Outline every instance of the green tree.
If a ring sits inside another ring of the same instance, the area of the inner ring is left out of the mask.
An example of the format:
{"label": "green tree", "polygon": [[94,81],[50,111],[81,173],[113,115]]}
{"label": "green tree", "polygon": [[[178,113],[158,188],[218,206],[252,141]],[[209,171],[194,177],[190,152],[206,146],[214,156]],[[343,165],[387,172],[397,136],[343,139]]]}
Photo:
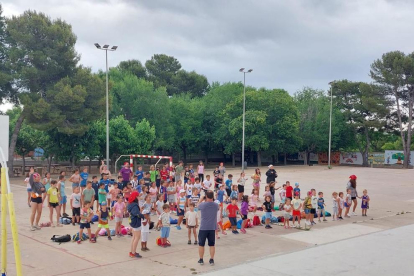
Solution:
{"label": "green tree", "polygon": [[188,94],[192,97],[202,97],[208,92],[209,86],[208,80],[205,76],[198,74],[194,71],[188,72],[184,70],[178,70],[177,74],[173,75],[171,82],[170,90],[171,94],[177,94],[184,93]]}
{"label": "green tree", "polygon": [[394,51],[383,54],[381,58],[374,61],[371,66],[370,75],[377,83],[385,87],[392,101],[391,105],[396,112],[396,124],[399,130],[401,137],[405,159],[403,167],[407,169],[410,162],[410,147],[412,138],[413,122],[414,94],[414,52],[407,55],[399,51]]}
{"label": "green tree", "polygon": [[145,65],[148,75],[148,79],[154,83],[155,88],[161,87],[166,87],[168,95],[171,96],[173,95],[173,91],[172,80],[173,78],[181,68],[180,62],[174,57],[163,54],[156,54],[151,57],[151,59],[146,61]]}
{"label": "green tree", "polygon": [[[324,91],[306,87],[297,92],[294,97],[299,113],[299,136],[301,139],[301,145],[300,150],[305,152],[305,157],[304,164],[307,165],[310,159],[310,153],[316,153],[322,151],[328,151],[329,141],[329,127],[330,105],[330,98],[325,95]],[[333,107],[332,116],[332,150],[339,150],[340,148],[349,146],[350,136],[350,132],[345,120],[339,109]]]}
{"label": "green tree", "polygon": [[[70,25],[60,19],[52,20],[44,14],[33,11],[26,11],[22,15],[16,16],[6,20],[7,43],[9,47],[8,64],[13,73],[14,85],[18,92],[25,92],[26,102],[33,96],[35,100],[40,97],[44,97],[47,90],[53,88],[55,84],[63,78],[72,76],[75,72],[79,57],[75,50],[76,37],[73,33]],[[10,142],[9,155],[9,167],[13,170],[13,156],[18,135],[21,126],[26,115],[25,108],[16,123]]]}
{"label": "green tree", "polygon": [[202,120],[199,120],[202,116],[201,108],[199,108],[202,103],[198,98],[191,99],[189,95],[176,95],[170,99],[171,110],[174,110],[171,117],[171,123],[175,132],[174,135],[175,140],[174,141],[175,151],[182,152],[184,161],[186,162],[188,153],[192,151],[199,151],[199,143],[203,138]]}
{"label": "green tree", "polygon": [[6,21],[4,16],[3,18],[3,11],[1,3],[0,5],[0,104],[4,100],[8,100],[14,103],[15,99],[15,89],[13,89],[13,79],[11,71],[8,64],[8,59],[9,49],[7,46],[7,42]]}
{"label": "green tree", "polygon": [[147,74],[146,69],[139,60],[131,59],[133,60],[129,60],[120,62],[117,68],[122,71],[128,72],[134,75],[138,78],[143,78],[143,79],[147,78]]}
{"label": "green tree", "polygon": [[112,105],[111,116],[116,117],[122,115],[129,121],[131,126],[135,126],[136,122],[146,119],[153,125],[157,131],[157,138],[154,147],[157,149],[167,150],[172,148],[173,142],[173,130],[170,123],[171,111],[169,104],[169,99],[165,89],[162,87],[155,89],[152,83],[143,79],[139,79],[135,76],[127,72],[111,69],[110,74],[111,80],[113,84],[111,91],[112,99]]}
{"label": "green tree", "polygon": [[73,76],[64,78],[46,91],[45,90],[44,97],[38,95],[34,96],[26,95],[22,97],[22,102],[25,107],[25,112],[28,123],[38,129],[46,131],[52,129],[56,129],[60,132],[69,135],[82,136],[89,128],[89,123],[103,117],[105,113],[105,84],[98,76],[91,74],[90,68],[84,68],[80,67]]}
{"label": "green tree", "polygon": [[340,108],[345,117],[354,131],[356,140],[358,141],[357,145],[359,150],[363,157],[363,166],[368,166],[368,154],[371,148],[371,142],[373,134],[378,131],[381,131],[386,123],[385,119],[389,112],[388,109],[388,101],[386,97],[386,92],[383,86],[373,85],[360,82],[351,82],[347,80],[334,82],[332,90],[335,97],[335,106]]}
{"label": "green tree", "polygon": [[141,120],[143,121],[137,122],[137,123],[134,130],[137,139],[137,143],[135,145],[135,152],[138,153],[147,154],[151,154],[153,149],[154,141],[155,143],[156,134],[155,127],[150,125],[150,123],[145,119]]}

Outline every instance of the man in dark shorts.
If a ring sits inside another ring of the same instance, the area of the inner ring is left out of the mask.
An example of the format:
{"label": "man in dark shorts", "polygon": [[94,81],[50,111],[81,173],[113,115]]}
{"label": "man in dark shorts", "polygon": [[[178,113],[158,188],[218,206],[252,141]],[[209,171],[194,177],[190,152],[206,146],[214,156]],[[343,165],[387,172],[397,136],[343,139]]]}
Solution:
{"label": "man in dark shorts", "polygon": [[204,198],[201,199],[198,208],[201,212],[201,219],[199,232],[198,236],[199,246],[199,256],[200,258],[198,262],[200,265],[204,265],[203,256],[204,258],[205,244],[206,240],[208,241],[208,245],[210,248],[210,259],[209,261],[210,265],[214,265],[215,245],[215,232],[217,228],[217,214],[219,209],[219,205],[214,202],[214,192],[210,190],[206,192],[205,198],[205,202],[201,202]]}

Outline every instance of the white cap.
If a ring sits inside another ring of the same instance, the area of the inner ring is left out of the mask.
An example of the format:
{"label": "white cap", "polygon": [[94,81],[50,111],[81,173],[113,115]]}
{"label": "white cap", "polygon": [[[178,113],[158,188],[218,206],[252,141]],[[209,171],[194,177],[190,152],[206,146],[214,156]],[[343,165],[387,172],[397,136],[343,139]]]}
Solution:
{"label": "white cap", "polygon": [[271,164],[267,167],[270,168],[274,166]]}
{"label": "white cap", "polygon": [[218,204],[220,204],[220,201],[218,200],[213,201]]}
{"label": "white cap", "polygon": [[183,188],[182,190],[181,188],[180,193],[185,193],[186,192]]}

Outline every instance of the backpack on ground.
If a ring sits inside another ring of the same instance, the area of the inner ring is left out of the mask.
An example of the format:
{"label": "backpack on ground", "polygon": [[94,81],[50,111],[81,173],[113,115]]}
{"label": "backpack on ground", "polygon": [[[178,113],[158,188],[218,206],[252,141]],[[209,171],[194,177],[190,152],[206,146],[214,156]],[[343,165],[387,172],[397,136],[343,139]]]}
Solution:
{"label": "backpack on ground", "polygon": [[82,235],[82,237],[83,238],[79,239],[79,232],[77,233],[76,234],[72,236],[72,240],[75,241],[81,240],[82,241],[89,239],[88,234],[87,236],[84,232]]}
{"label": "backpack on ground", "polygon": [[68,233],[67,235],[61,235],[63,236],[57,235],[53,235],[51,239],[54,242],[56,242],[60,244],[63,243],[71,241],[71,237]]}
{"label": "backpack on ground", "polygon": [[271,222],[272,223],[278,223],[279,221],[277,217],[273,217],[272,215]]}
{"label": "backpack on ground", "polygon": [[252,223],[254,226],[262,224],[260,222],[259,216],[255,215],[253,218],[253,223]]}
{"label": "backpack on ground", "polygon": [[67,217],[60,217],[59,219],[59,223],[61,224],[68,225],[72,223],[72,222],[71,218]]}

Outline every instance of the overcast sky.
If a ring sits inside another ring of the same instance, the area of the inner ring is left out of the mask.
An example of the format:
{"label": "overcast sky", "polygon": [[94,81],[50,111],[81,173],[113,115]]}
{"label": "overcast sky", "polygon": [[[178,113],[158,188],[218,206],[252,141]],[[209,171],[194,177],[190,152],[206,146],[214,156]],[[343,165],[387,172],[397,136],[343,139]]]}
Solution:
{"label": "overcast sky", "polygon": [[400,50],[407,53],[413,51],[414,1],[394,0],[346,0],[341,1],[329,0],[278,1],[274,0],[197,0],[157,0],[151,1],[120,0],[2,0],[5,16],[17,15],[28,9],[44,12],[52,18],[61,18],[71,24],[78,38],[76,49],[81,55],[81,63],[96,71],[105,67],[104,51],[95,50],[94,43],[118,45],[118,51],[109,53],[110,66],[116,66],[121,60],[136,59],[144,62],[157,52],[177,57],[184,69],[205,75],[210,82],[240,81],[243,75],[237,71],[240,67],[253,68],[253,73],[247,76],[247,83],[258,87],[283,88],[292,94],[305,86],[327,90],[330,80],[347,79],[355,81],[369,81],[369,65],[387,51]]}

